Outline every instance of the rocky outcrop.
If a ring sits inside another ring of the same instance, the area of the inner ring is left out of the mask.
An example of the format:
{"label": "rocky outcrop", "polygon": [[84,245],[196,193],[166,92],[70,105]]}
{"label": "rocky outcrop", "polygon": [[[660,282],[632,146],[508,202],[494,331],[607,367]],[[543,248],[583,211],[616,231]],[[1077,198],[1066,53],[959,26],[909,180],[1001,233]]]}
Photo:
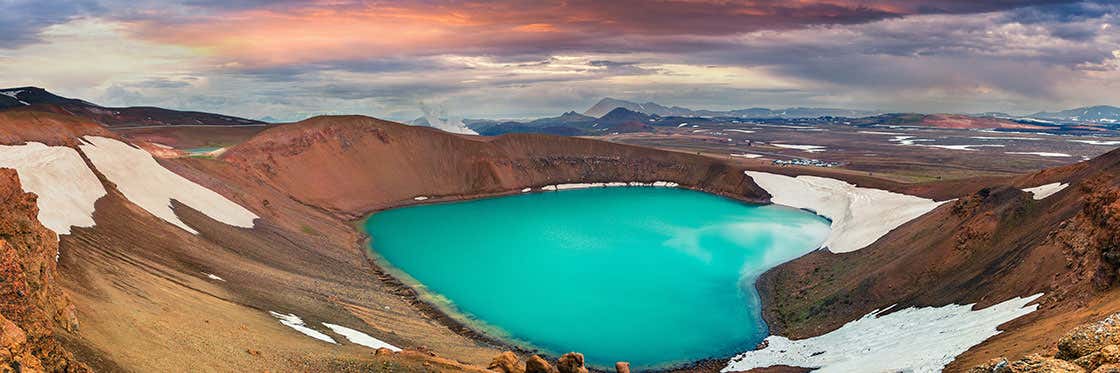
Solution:
{"label": "rocky outcrop", "polygon": [[506,351],[494,358],[487,368],[490,370],[503,373],[525,373],[525,368],[521,366],[518,356],[510,351]]}
{"label": "rocky outcrop", "polygon": [[1082,368],[1072,363],[1062,360],[1034,354],[1015,361],[1010,361],[1003,359],[994,360],[987,364],[975,367],[968,372],[972,373],[1041,373],[1045,372],[1050,373],[1081,373],[1085,372]]}
{"label": "rocky outcrop", "polygon": [[[487,368],[492,371],[506,373],[588,373],[589,369],[585,366],[585,362],[583,354],[575,352],[570,352],[562,355],[557,361],[555,367],[543,358],[537,355],[532,355],[526,362],[524,367],[520,366],[518,357],[512,352],[506,351],[494,358]],[[615,363],[617,373],[630,373],[629,363],[624,362]]]}
{"label": "rocky outcrop", "polygon": [[570,352],[563,355],[558,359],[557,366],[559,373],[588,373],[588,370],[585,366],[583,354],[575,352]]}
{"label": "rocky outcrop", "polygon": [[1032,354],[1013,362],[1003,358],[993,360],[988,363],[972,368],[969,372],[976,373],[1060,372],[1108,372],[1117,371],[1120,366],[1120,312],[1097,322],[1085,324],[1075,328],[1059,339],[1054,357],[1046,357],[1039,354]]}
{"label": "rocky outcrop", "polygon": [[546,360],[537,355],[532,355],[526,362],[525,373],[557,373],[556,367],[554,367]]}
{"label": "rocky outcrop", "polygon": [[87,369],[83,364],[76,362],[71,354],[60,347],[52,335],[54,328],[73,330],[78,327],[73,307],[56,283],[57,271],[55,258],[58,248],[55,234],[41,225],[36,218],[38,211],[35,194],[23,193],[15,171],[8,169],[0,169],[0,371],[83,371]]}

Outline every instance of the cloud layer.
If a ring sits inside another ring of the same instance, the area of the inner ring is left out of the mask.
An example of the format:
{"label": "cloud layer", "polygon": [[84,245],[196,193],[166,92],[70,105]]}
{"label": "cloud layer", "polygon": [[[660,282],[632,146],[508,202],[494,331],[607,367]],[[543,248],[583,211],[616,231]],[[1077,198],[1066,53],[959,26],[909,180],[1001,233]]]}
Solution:
{"label": "cloud layer", "polygon": [[765,106],[824,105],[902,111],[1029,111],[1087,104],[1120,104],[1120,33],[1120,6],[1103,1],[850,1],[844,0],[788,1],[624,0],[605,2],[579,0],[541,2],[507,1],[223,1],[183,0],[176,3],[119,0],[39,1],[16,0],[0,3],[0,32],[13,36],[0,41],[0,71],[15,84],[31,84],[113,105],[160,105],[249,116],[294,119],[322,113],[362,113],[397,119],[418,117],[422,105],[438,105],[461,117],[529,117],[582,109],[604,95],[713,109]]}

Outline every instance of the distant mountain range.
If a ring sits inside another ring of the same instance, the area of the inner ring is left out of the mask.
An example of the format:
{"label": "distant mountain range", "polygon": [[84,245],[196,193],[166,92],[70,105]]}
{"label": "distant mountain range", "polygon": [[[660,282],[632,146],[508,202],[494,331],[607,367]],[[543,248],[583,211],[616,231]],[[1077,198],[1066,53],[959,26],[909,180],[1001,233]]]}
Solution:
{"label": "distant mountain range", "polygon": [[1120,123],[1120,108],[1114,106],[1102,105],[1077,108],[1055,112],[1039,112],[1030,116],[1035,118],[1059,121],[1084,122],[1106,124],[1113,124]]}
{"label": "distant mountain range", "polygon": [[725,117],[748,118],[813,118],[825,116],[858,118],[882,114],[875,111],[829,108],[798,107],[781,109],[751,108],[725,111],[697,110],[676,106],[669,107],[652,102],[639,103],[607,97],[603,99],[585,111],[584,115],[595,117],[600,117],[616,108],[623,108],[633,111],[651,115],[687,117]]}
{"label": "distant mountain range", "polygon": [[261,121],[218,114],[190,111],[181,111],[152,107],[104,107],[87,101],[59,96],[37,87],[18,87],[12,88],[0,89],[0,110],[30,107],[50,111],[63,112],[87,118],[110,127],[126,127],[160,125],[252,125],[266,123]]}

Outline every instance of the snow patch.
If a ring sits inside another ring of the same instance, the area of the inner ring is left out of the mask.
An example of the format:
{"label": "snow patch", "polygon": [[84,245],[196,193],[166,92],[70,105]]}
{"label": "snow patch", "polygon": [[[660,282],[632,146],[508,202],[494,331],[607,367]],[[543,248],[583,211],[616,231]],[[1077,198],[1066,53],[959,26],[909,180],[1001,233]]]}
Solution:
{"label": "snow patch", "polygon": [[991,144],[989,145],[919,145],[922,146],[938,148],[953,150],[976,151],[979,149],[972,149],[975,147],[1003,147],[1005,145]]}
{"label": "snow patch", "polygon": [[732,129],[727,129],[723,131],[734,132],[745,133],[749,134],[751,133],[755,133],[757,132],[752,130]]}
{"label": "snow patch", "polygon": [[413,197],[413,200],[418,201],[424,201],[429,199],[429,197],[425,196],[416,196],[418,197]]}
{"label": "snow patch", "polygon": [[223,282],[227,282],[224,279],[216,275],[210,273],[202,272],[206,277],[212,280],[220,281]]}
{"label": "snow patch", "polygon": [[939,307],[908,308],[885,315],[879,309],[824,335],[795,341],[781,336],[771,336],[766,339],[768,345],[764,349],[746,352],[734,357],[721,372],[740,371],[777,365],[785,365],[818,369],[817,372],[903,372],[939,372],[958,355],[1000,333],[998,326],[1037,310],[1038,304],[1027,306],[1043,294],[1024,297],[1017,297],[983,309],[973,310],[974,304],[962,305],[951,304]]}
{"label": "snow patch", "polygon": [[96,225],[92,215],[95,210],[95,202],[101,197],[107,194],[101,183],[76,150],[63,146],[49,146],[35,141],[22,145],[8,146],[0,145],[0,167],[15,169],[20,179],[23,191],[37,193],[38,220],[47,228],[59,235],[71,233],[70,226],[89,227]]}
{"label": "snow patch", "polygon": [[1027,155],[1035,155],[1045,157],[1071,157],[1071,155],[1065,153],[1047,152],[1007,152],[1004,154]]}
{"label": "snow patch", "polygon": [[731,153],[733,154],[729,154],[729,156],[737,158],[745,158],[749,159],[760,158],[764,156],[757,154],[753,154],[747,153],[739,154]]}
{"label": "snow patch", "polygon": [[316,330],[307,327],[301,318],[293,314],[283,314],[272,311],[268,311],[272,316],[278,319],[280,323],[310,337],[333,344],[338,344],[335,340],[329,336]]}
{"label": "snow patch", "polygon": [[755,171],[745,171],[757,184],[771,194],[773,203],[810,210],[831,220],[831,232],[822,246],[835,253],[856,251],[870,245],[895,228],[928,212],[947,201],[938,202],[930,199],[876,189],[859,187],[836,179],[804,175],[795,177]]}
{"label": "snow patch", "polygon": [[259,217],[241,206],[212,191],[193,182],[163,167],[147,152],[114,139],[94,136],[84,136],[85,143],[80,146],[81,151],[88,157],[96,169],[117,186],[118,190],[129,200],[150,213],[193,234],[199,233],[177,217],[171,207],[171,199],[176,200],[220,222],[242,228],[253,228],[253,221]]}
{"label": "snow patch", "polygon": [[641,182],[608,182],[586,183],[569,183],[543,186],[540,190],[549,191],[584,189],[592,188],[615,187],[638,186],[667,187],[673,188],[680,187],[678,183],[666,181],[656,181],[651,183]]}
{"label": "snow patch", "polygon": [[821,152],[825,151],[826,147],[818,145],[806,145],[788,144],[784,144],[772,143],[771,145],[782,148],[801,150],[805,152],[813,153],[816,152]]}
{"label": "snow patch", "polygon": [[19,99],[17,96],[25,90],[15,90],[13,91],[0,91],[0,95],[4,95],[16,100],[22,104],[25,105],[29,105],[31,104],[27,102]]}
{"label": "snow patch", "polygon": [[1016,137],[994,136],[973,136],[969,138],[981,140],[1017,140],[1036,141],[1045,140],[1037,137]]}
{"label": "snow patch", "polygon": [[1025,192],[1032,193],[1032,198],[1035,200],[1041,200],[1050,196],[1064,189],[1070,185],[1067,183],[1055,182],[1053,183],[1047,184],[1035,187],[1021,189]]}
{"label": "snow patch", "polygon": [[403,350],[359,331],[338,325],[323,322],[322,324],[330,329],[335,333],[346,337],[350,342],[376,350],[381,348],[385,348],[395,352],[399,352]]}
{"label": "snow patch", "polygon": [[531,191],[533,189],[531,188],[524,188],[520,191],[523,193],[527,193]]}
{"label": "snow patch", "polygon": [[1105,145],[1107,146],[1120,145],[1120,141],[1093,140],[1068,140],[1071,142],[1075,142],[1088,144],[1093,145]]}
{"label": "snow patch", "polygon": [[893,135],[897,136],[898,135],[902,135],[902,133],[892,132],[867,131],[858,131],[856,132],[862,134],[883,135]]}

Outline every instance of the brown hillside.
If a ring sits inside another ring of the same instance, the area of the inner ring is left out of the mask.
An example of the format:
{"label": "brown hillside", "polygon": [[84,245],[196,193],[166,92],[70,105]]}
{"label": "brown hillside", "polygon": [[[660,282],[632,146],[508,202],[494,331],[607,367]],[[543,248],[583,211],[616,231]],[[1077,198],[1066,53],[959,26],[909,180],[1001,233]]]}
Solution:
{"label": "brown hillside", "polygon": [[[845,255],[818,251],[769,271],[757,283],[766,305],[764,312],[773,331],[796,338],[822,334],[873,310],[895,304],[899,307],[977,303],[980,308],[1015,297],[1043,292],[1040,311],[1013,322],[1011,330],[988,341],[983,348],[1000,350],[1006,356],[1020,356],[1046,342],[1030,336],[1052,332],[1059,322],[1076,322],[1115,300],[1115,292],[1110,291],[1116,283],[1115,232],[1120,231],[1120,179],[1120,151],[1114,151],[1095,160],[1024,177],[1019,186],[1035,186],[1027,181],[1063,179],[1072,183],[1070,187],[1046,199],[1037,201],[1011,185],[994,185],[943,206],[895,230],[871,246]],[[970,354],[962,355],[957,361],[970,361]]]}
{"label": "brown hillside", "polygon": [[354,216],[406,202],[417,196],[447,199],[509,192],[556,183],[626,181],[673,181],[688,187],[746,200],[762,201],[770,197],[742,173],[743,169],[705,157],[585,139],[528,134],[519,134],[488,138],[455,135],[424,127],[409,126],[361,116],[326,116],[272,128],[226,152],[221,159],[240,166],[247,175],[271,182],[300,201],[336,212]]}

